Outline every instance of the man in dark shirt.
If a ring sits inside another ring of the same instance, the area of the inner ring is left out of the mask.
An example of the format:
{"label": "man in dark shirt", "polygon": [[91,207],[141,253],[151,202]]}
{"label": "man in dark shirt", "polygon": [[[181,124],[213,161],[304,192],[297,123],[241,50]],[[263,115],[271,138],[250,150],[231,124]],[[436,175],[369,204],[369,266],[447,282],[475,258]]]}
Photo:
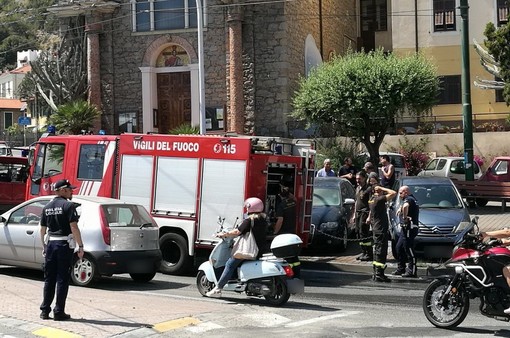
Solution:
{"label": "man in dark shirt", "polygon": [[370,230],[370,226],[367,222],[369,211],[368,201],[371,192],[371,188],[368,184],[367,178],[367,174],[365,171],[361,171],[356,174],[357,185],[356,190],[355,212],[353,216],[356,228],[356,233],[362,253],[357,259],[363,261],[372,261],[373,257],[372,240]]}
{"label": "man in dark shirt", "polygon": [[[74,203],[70,201],[72,198],[73,191],[76,187],[72,186],[68,180],[64,179],[56,182],[53,188],[57,196],[43,208],[40,225],[40,236],[43,243],[43,254],[45,258],[44,273],[44,281],[43,301],[40,307],[41,312],[40,319],[48,319],[55,293],[56,286],[56,303],[53,311],[54,317],[53,319],[57,321],[71,319],[70,315],[65,313],[65,307],[69,286],[70,272],[75,246],[78,246],[77,254],[80,259],[83,258],[84,253],[83,244],[80,231],[77,224],[78,218]],[[69,240],[71,233],[74,241]]]}
{"label": "man in dark shirt", "polygon": [[353,164],[352,160],[350,157],[346,157],[344,161],[344,165],[339,169],[338,176],[342,178],[345,178],[349,180],[353,186],[356,186],[356,177],[357,169]]}

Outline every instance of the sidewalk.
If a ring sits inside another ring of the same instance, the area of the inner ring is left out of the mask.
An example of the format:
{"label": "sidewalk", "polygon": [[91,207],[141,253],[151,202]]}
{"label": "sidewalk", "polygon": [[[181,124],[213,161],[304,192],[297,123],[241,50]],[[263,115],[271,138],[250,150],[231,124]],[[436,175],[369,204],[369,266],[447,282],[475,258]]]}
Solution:
{"label": "sidewalk", "polygon": [[[335,256],[300,256],[303,268],[313,270],[326,270],[372,274],[373,269],[371,262],[360,262],[355,259],[360,253],[358,246],[354,243],[349,243],[348,250]],[[478,224],[481,231],[486,232],[501,229],[510,226],[510,211],[503,213],[500,202],[489,202],[487,206],[469,209],[471,217],[479,216]],[[442,269],[438,269],[442,262],[438,261],[432,262],[425,261],[418,259],[418,275],[422,278],[426,278],[446,272]],[[390,244],[388,255],[387,267],[388,276],[397,267],[396,260],[393,258]],[[398,277],[399,281],[402,278]]]}

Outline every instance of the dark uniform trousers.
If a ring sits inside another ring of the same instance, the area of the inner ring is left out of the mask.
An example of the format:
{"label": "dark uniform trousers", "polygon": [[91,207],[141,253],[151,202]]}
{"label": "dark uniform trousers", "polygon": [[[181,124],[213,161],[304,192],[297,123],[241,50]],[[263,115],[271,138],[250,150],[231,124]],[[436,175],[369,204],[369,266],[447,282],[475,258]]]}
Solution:
{"label": "dark uniform trousers", "polygon": [[355,217],[356,225],[356,229],[357,239],[359,240],[359,244],[362,252],[362,256],[363,260],[373,260],[372,235],[370,229],[370,225],[366,221],[368,217],[369,210],[357,210],[356,213],[356,219]]}
{"label": "dark uniform trousers", "polygon": [[43,295],[43,301],[40,307],[41,311],[49,313],[51,309],[51,304],[55,296],[55,286],[57,286],[56,291],[57,296],[53,314],[63,314],[65,311],[65,305],[69,287],[70,277],[70,272],[73,254],[73,250],[69,248],[68,240],[50,240],[47,245],[44,268],[45,280]]}
{"label": "dark uniform trousers", "polygon": [[[417,274],[416,256],[414,250],[414,240],[418,233],[419,229],[417,225],[413,225],[409,224],[407,227],[403,227],[401,231],[396,245],[396,249],[398,254],[398,270],[407,272],[413,275]],[[407,262],[407,268],[405,267]]]}
{"label": "dark uniform trousers", "polygon": [[377,228],[373,228],[373,235],[374,247],[373,245],[374,253],[374,261],[373,259],[374,272],[377,274],[383,275],[385,270],[386,266],[388,247],[388,227],[379,227]]}

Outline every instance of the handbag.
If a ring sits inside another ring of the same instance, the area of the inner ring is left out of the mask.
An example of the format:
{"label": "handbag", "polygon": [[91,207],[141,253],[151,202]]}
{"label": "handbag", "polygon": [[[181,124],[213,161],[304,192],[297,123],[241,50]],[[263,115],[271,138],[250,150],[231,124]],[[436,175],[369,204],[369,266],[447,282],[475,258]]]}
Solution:
{"label": "handbag", "polygon": [[242,235],[237,237],[234,241],[232,252],[232,257],[237,259],[252,260],[256,260],[259,250],[255,238],[252,232],[254,222],[251,218],[251,226],[249,231]]}

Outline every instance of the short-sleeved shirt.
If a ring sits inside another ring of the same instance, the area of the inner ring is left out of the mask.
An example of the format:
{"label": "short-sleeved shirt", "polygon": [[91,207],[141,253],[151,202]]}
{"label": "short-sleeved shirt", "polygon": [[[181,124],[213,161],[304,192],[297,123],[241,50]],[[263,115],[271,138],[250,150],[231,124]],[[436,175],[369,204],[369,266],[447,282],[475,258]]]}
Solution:
{"label": "short-sleeved shirt", "polygon": [[386,205],[387,199],[385,195],[381,195],[377,196],[373,195],[369,201],[369,205],[371,216],[372,227],[374,231],[387,231],[389,225],[387,213],[387,209]]}
{"label": "short-sleeved shirt", "polygon": [[368,210],[369,206],[368,202],[370,197],[370,194],[372,190],[371,186],[367,184],[364,184],[366,185],[356,187],[356,196],[355,194],[356,200],[356,211]]}
{"label": "short-sleeved shirt", "polygon": [[412,224],[417,225],[419,224],[419,208],[416,200],[414,196],[412,195],[408,195],[403,199],[402,204],[402,205],[407,202],[409,206],[408,208],[408,212],[407,217],[411,217],[412,223]]}
{"label": "short-sleeved shirt", "polygon": [[[259,257],[264,253],[268,252],[268,247],[266,238],[267,230],[267,222],[265,218],[261,217],[257,217],[253,219],[253,227],[252,232],[256,242],[259,249],[258,257]],[[242,235],[250,231],[251,225],[251,219],[249,215],[239,226],[238,229]]]}
{"label": "short-sleeved shirt", "polygon": [[355,177],[358,170],[357,169],[355,166],[351,166],[347,167],[348,166],[341,166],[339,170],[338,176],[341,177],[345,175],[350,173],[352,174],[352,178],[348,179],[354,187],[355,185],[356,187],[356,179]]}
{"label": "short-sleeved shirt", "polygon": [[283,217],[283,223],[280,230],[278,234],[295,234],[296,230],[296,203],[293,199],[289,198],[282,198],[280,202],[277,206],[275,215],[278,219],[278,217]]}
{"label": "short-sleeved shirt", "polygon": [[48,234],[55,236],[68,236],[71,232],[70,223],[74,222],[78,222],[79,218],[74,203],[62,197],[57,196],[44,207],[41,216],[41,226],[44,226],[48,228]]}
{"label": "short-sleeved shirt", "polygon": [[331,169],[328,171],[326,171],[324,167],[317,172],[316,177],[335,177],[336,175],[333,169]]}

